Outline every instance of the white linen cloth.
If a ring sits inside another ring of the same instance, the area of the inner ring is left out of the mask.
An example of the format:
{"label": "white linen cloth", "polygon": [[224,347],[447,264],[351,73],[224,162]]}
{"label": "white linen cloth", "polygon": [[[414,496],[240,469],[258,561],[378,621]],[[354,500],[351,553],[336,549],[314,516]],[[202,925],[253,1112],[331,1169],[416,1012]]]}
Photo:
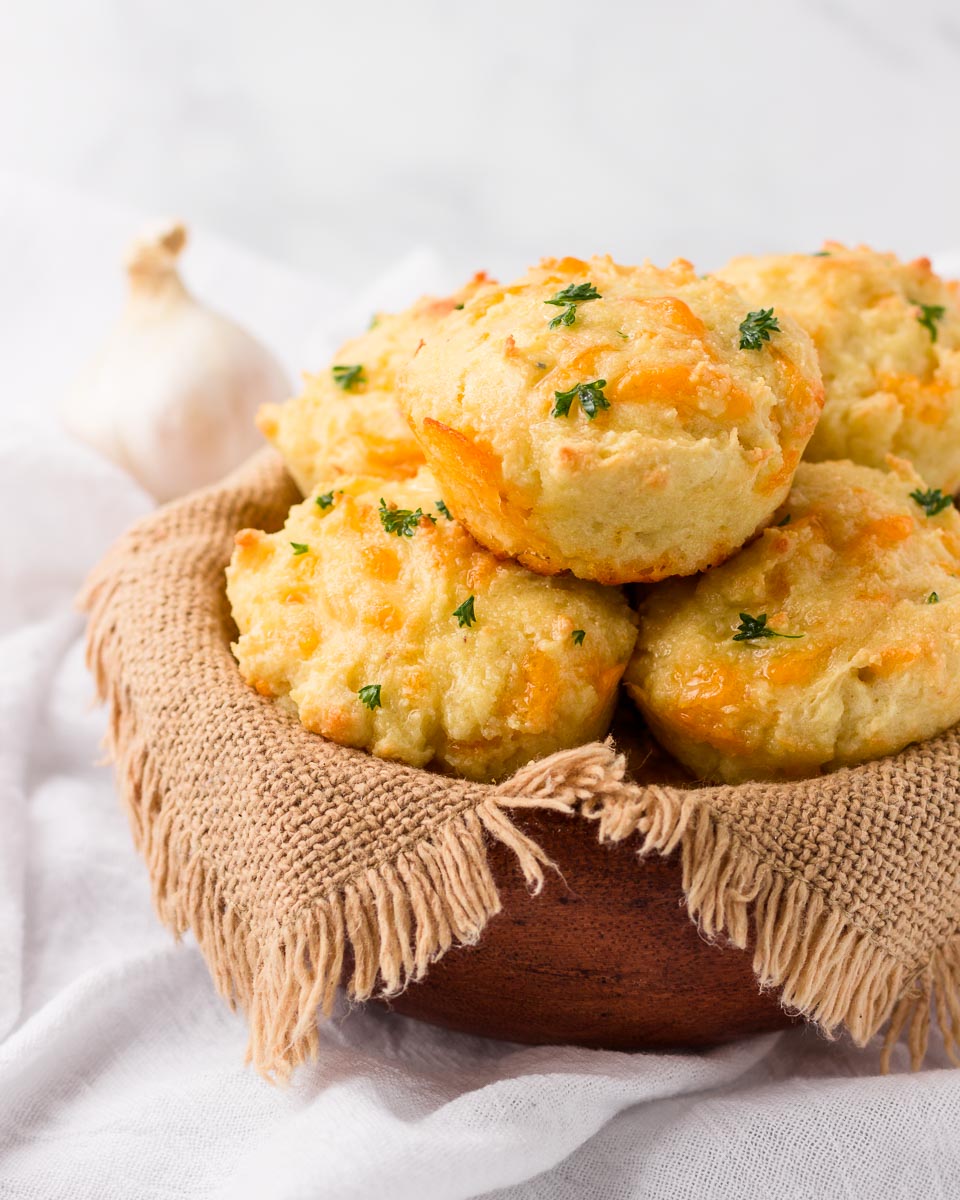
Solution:
{"label": "white linen cloth", "polygon": [[[229,1200],[457,1200],[468,1197],[622,1200],[629,1197],[927,1198],[960,1196],[960,1072],[949,1069],[936,1038],[925,1071],[909,1076],[899,1050],[892,1076],[877,1076],[877,1050],[828,1043],[809,1029],[766,1036],[704,1054],[627,1054],[563,1048],[527,1048],[442,1032],[371,1006],[341,1013],[325,1028],[319,1061],[300,1070],[287,1090],[271,1087],[244,1066],[245,1026],[219,999],[191,937],[176,945],[152,914],[145,868],[134,853],[109,770],[94,766],[104,722],[82,663],[82,621],[70,606],[86,571],[121,529],[149,508],[149,500],[117,470],[58,434],[52,412],[65,383],[115,310],[121,289],[112,265],[137,222],[128,215],[9,179],[0,179],[0,348],[2,355],[0,619],[0,1196],[44,1200],[138,1200],[142,1197],[199,1197]],[[346,332],[323,285],[202,236],[185,267],[196,289],[263,333],[292,362],[319,362],[327,339]],[[387,279],[387,304],[442,282],[429,255],[418,255]]]}

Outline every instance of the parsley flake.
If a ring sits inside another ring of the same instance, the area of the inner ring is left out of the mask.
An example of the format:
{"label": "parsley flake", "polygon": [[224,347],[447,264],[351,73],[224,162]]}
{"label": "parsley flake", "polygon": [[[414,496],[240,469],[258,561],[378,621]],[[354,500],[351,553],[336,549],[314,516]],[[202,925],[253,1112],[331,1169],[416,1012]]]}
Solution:
{"label": "parsley flake", "polygon": [[623,340],[629,340],[629,335],[625,333],[619,328],[616,332],[619,337]]}
{"label": "parsley flake", "polygon": [[943,494],[941,490],[937,488],[924,491],[917,489],[910,493],[910,497],[925,510],[927,516],[935,516],[952,504],[952,496]]}
{"label": "parsley flake", "polygon": [[[568,327],[574,324],[576,317],[577,306],[572,304],[566,307],[564,311],[549,321],[548,329],[555,329],[562,325]],[[549,300],[545,303],[552,303]]]}
{"label": "parsley flake", "polygon": [[381,697],[381,684],[369,684],[360,688],[357,693],[358,697],[363,705],[372,710],[382,706]]}
{"label": "parsley flake", "polygon": [[331,491],[326,493],[318,495],[315,502],[323,511],[332,506],[335,492]]}
{"label": "parsley flake", "polygon": [[788,513],[777,523],[777,527],[783,527],[789,524],[791,520],[791,515],[792,514]]}
{"label": "parsley flake", "polygon": [[767,625],[767,614],[763,613],[756,617],[746,613],[739,613],[740,621],[732,640],[737,641],[748,641],[761,638],[769,638],[776,637],[793,639],[802,638],[804,634],[791,634],[779,632],[772,629]]}
{"label": "parsley flake", "polygon": [[811,253],[810,257],[824,257],[831,256],[831,252],[826,250],[819,250]]}
{"label": "parsley flake", "polygon": [[597,291],[591,282],[586,282],[580,284],[570,285],[558,292],[550,299],[543,303],[561,307],[571,303],[579,303],[602,298],[601,294]]}
{"label": "parsley flake", "polygon": [[367,328],[368,331],[374,329],[378,324],[380,319],[378,314],[374,314],[371,318]]}
{"label": "parsley flake", "polygon": [[464,309],[464,305],[465,304],[461,303],[454,306],[454,311],[459,311]]}
{"label": "parsley flake", "polygon": [[586,635],[586,630],[578,629],[572,632],[572,639],[575,645],[580,646],[582,645]]}
{"label": "parsley flake", "polygon": [[334,382],[344,390],[349,392],[356,386],[366,382],[363,364],[353,365],[333,365],[332,372]]}
{"label": "parsley flake", "polygon": [[555,391],[555,403],[550,415],[557,417],[564,417],[569,415],[573,401],[578,399],[582,409],[591,421],[600,409],[609,409],[610,405],[604,394],[603,389],[606,385],[606,379],[599,379],[589,383],[578,383],[566,392]]}
{"label": "parsley flake", "polygon": [[775,309],[771,308],[767,309],[762,309],[749,312],[739,326],[740,338],[739,349],[761,350],[764,343],[770,340],[771,333],[781,331],[777,319],[773,314]]}
{"label": "parsley flake", "polygon": [[570,285],[555,294],[551,299],[544,301],[545,304],[561,307],[565,310],[549,322],[549,329],[573,325],[576,319],[578,304],[593,300],[603,298],[590,281],[580,284]]}
{"label": "parsley flake", "polygon": [[442,499],[435,502],[435,505],[439,512],[449,521],[453,520],[452,514],[450,512],[444,501]]}
{"label": "parsley flake", "polygon": [[935,604],[939,602],[939,594],[935,591],[931,592],[926,601],[927,604]]}
{"label": "parsley flake", "polygon": [[459,628],[470,627],[476,623],[475,608],[474,610],[475,597],[472,595],[454,610],[452,615],[457,619]]}
{"label": "parsley flake", "polygon": [[929,331],[932,344],[937,341],[938,333],[937,322],[943,318],[946,312],[945,305],[928,305],[915,301],[913,303],[921,310],[921,314],[917,318],[918,323]]}
{"label": "parsley flake", "polygon": [[436,524],[436,518],[428,514],[424,514],[420,507],[415,511],[400,509],[386,504],[385,500],[381,497],[379,508],[379,516],[384,529],[388,534],[394,534],[399,537],[412,537],[423,517]]}
{"label": "parsley flake", "polygon": [[299,556],[308,552],[309,548],[308,544],[292,542],[290,544],[292,548],[294,556]]}

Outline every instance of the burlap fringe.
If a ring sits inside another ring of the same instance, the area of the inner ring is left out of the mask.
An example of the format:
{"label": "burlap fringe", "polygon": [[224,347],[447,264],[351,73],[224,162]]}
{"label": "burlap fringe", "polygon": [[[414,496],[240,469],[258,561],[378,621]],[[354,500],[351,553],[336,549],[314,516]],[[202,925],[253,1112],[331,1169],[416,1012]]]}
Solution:
{"label": "burlap fringe", "polygon": [[502,907],[488,860],[485,833],[511,849],[532,892],[539,892],[551,862],[535,842],[518,829],[508,814],[511,809],[542,809],[571,814],[590,795],[613,793],[624,776],[624,762],[607,743],[576,748],[523,768],[478,805],[449,819],[412,851],[360,874],[286,925],[278,924],[268,939],[254,935],[247,917],[228,902],[222,882],[195,849],[189,829],[177,822],[178,804],[168,795],[159,767],[137,722],[134,707],[117,682],[123,673],[108,667],[111,630],[106,619],[112,586],[92,585],[80,601],[90,614],[87,656],[100,699],[109,705],[107,752],[114,762],[137,848],[146,860],[158,916],[179,936],[192,929],[218,988],[233,1008],[238,1005],[247,1013],[250,1030],[248,1057],[262,1074],[281,1081],[318,1050],[317,1015],[331,1013],[337,988],[346,973],[347,993],[356,1000],[398,993],[455,944],[475,944],[489,919]]}
{"label": "burlap fringe", "polygon": [[666,855],[680,848],[682,867],[682,884],[689,912],[707,939],[725,938],[743,950],[753,941],[753,967],[761,987],[781,989],[782,1005],[817,1023],[828,1036],[845,1027],[857,1045],[863,1046],[887,1024],[880,1065],[886,1072],[894,1045],[905,1036],[913,1070],[920,1068],[928,1046],[932,1003],[950,1060],[960,1066],[960,938],[939,949],[929,967],[914,976],[843,912],[827,906],[821,894],[800,878],[788,878],[765,863],[693,792],[676,792],[650,786],[627,798],[591,798],[581,805],[582,814],[598,821],[600,841],[620,841],[636,832],[642,837],[640,856],[655,852]]}

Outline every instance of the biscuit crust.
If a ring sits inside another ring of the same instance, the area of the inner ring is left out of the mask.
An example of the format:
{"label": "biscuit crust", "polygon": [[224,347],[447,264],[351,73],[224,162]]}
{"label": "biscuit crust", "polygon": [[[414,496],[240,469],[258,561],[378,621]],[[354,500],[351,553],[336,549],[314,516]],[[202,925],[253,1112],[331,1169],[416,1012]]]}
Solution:
{"label": "biscuit crust", "polygon": [[[568,570],[582,578],[614,584],[689,574],[725,559],[762,526],[786,494],[797,463],[820,413],[822,390],[815,352],[808,336],[787,316],[761,349],[740,349],[740,327],[749,306],[728,284],[700,278],[683,259],[665,269],[620,266],[608,258],[546,260],[510,287],[488,285],[429,333],[401,379],[400,401],[453,512],[482,544],[545,575]],[[549,324],[566,310],[549,302],[560,292],[587,284],[601,295],[575,305],[573,322]],[[590,415],[591,396],[575,398],[561,415],[557,395],[600,380],[606,405]]]}
{"label": "biscuit crust", "polygon": [[282,532],[241,531],[227,575],[228,595],[240,635],[234,649],[243,676],[254,688],[292,708],[305,726],[331,740],[419,766],[431,765],[477,780],[497,780],[532,759],[603,736],[609,726],[620,679],[636,639],[636,618],[620,591],[566,577],[546,579],[492,555],[436,505],[443,493],[427,469],[402,482],[350,476],[324,482],[307,500],[292,509]]}
{"label": "biscuit crust", "polygon": [[[952,506],[922,505],[910,493],[932,497],[908,463],[891,458],[883,471],[846,462],[801,463],[788,499],[761,537],[725,564],[695,579],[668,581],[652,589],[641,608],[641,633],[624,683],[660,742],[699,777],[735,783],[748,779],[794,779],[894,753],[910,743],[933,737],[960,720],[960,515]],[[792,637],[762,636],[736,642],[741,613],[766,619],[766,628]]]}
{"label": "biscuit crust", "polygon": [[823,415],[804,455],[814,461],[845,458],[882,468],[888,453],[908,459],[930,485],[955,493],[960,489],[960,296],[957,285],[940,280],[926,258],[902,263],[894,255],[828,242],[821,253],[734,259],[718,274],[735,285],[752,304],[772,304],[790,311],[814,339],[820,357],[826,396]]}
{"label": "biscuit crust", "polygon": [[[423,452],[396,404],[397,374],[412,357],[423,337],[430,333],[439,321],[489,281],[482,272],[458,292],[445,298],[424,297],[399,314],[376,314],[370,329],[340,346],[329,368],[315,374],[305,374],[302,394],[282,404],[263,405],[256,416],[259,429],[282,455],[290,473],[306,496],[318,482],[342,474],[358,474],[400,479],[415,474],[424,461]],[[335,380],[334,366],[362,367],[362,375],[345,387]]]}

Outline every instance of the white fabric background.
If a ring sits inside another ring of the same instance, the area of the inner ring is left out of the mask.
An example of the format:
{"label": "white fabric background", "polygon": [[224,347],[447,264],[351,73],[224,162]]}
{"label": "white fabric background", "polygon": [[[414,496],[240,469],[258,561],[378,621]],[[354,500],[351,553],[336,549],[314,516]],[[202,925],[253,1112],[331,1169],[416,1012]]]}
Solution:
{"label": "white fabric background", "polygon": [[[219,1000],[191,938],[176,946],[152,915],[144,867],[134,854],[109,771],[93,766],[104,723],[82,664],[81,623],[70,604],[86,570],[121,529],[150,505],[118,471],[58,435],[53,414],[64,385],[119,301],[119,282],[109,269],[135,224],[131,215],[0,178],[0,354],[2,358],[0,620],[0,1198],[104,1200],[158,1197],[451,1200],[482,1195],[512,1200],[639,1197],[928,1198],[960,1196],[960,1074],[949,1069],[936,1041],[926,1071],[910,1077],[901,1051],[889,1078],[875,1075],[877,1056],[799,1029],[700,1055],[639,1055],[509,1045],[443,1033],[377,1009],[343,1011],[325,1030],[320,1058],[283,1091],[268,1086],[243,1065],[245,1026]],[[322,284],[203,236],[188,259],[190,279],[200,291],[262,331],[292,364],[316,362],[332,336],[373,307],[373,296],[353,298],[344,308]],[[400,303],[415,290],[444,282],[434,259],[419,254],[385,279],[382,303]]]}

